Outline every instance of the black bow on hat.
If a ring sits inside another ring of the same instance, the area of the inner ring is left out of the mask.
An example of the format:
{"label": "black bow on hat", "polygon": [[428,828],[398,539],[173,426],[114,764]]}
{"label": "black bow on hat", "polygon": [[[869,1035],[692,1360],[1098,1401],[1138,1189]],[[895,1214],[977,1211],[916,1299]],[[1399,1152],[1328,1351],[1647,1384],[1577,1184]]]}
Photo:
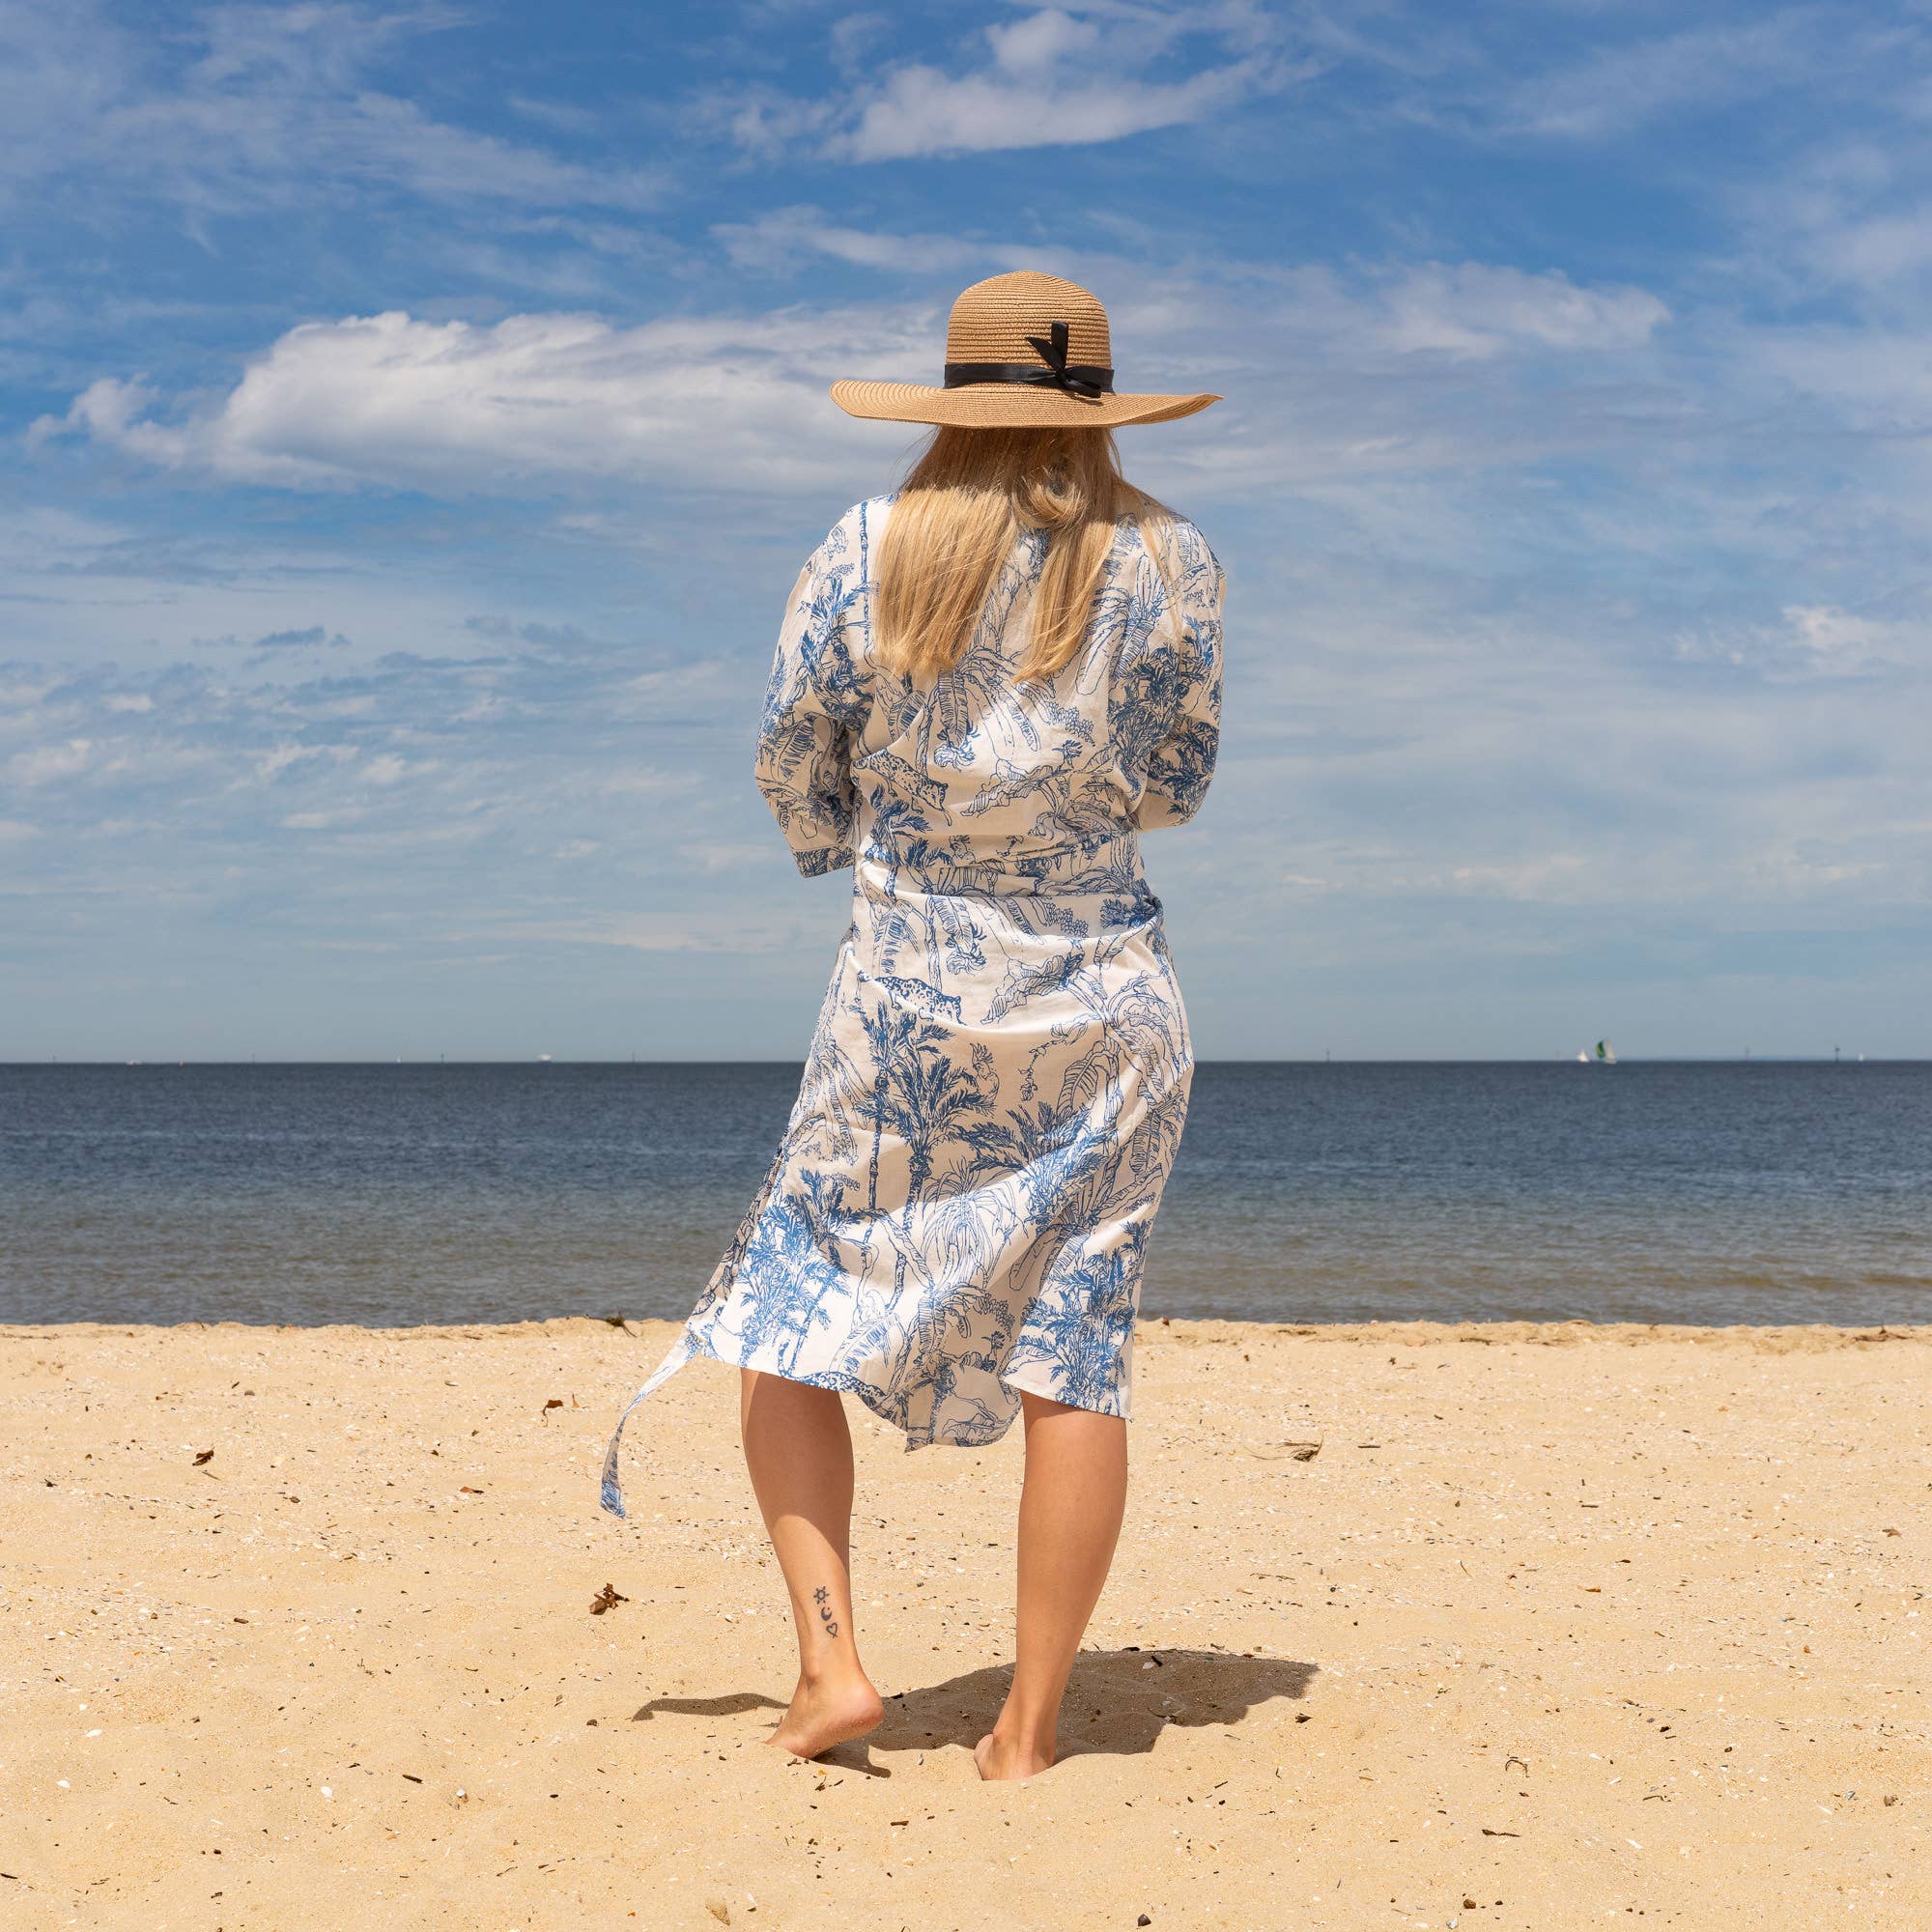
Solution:
{"label": "black bow on hat", "polygon": [[1048,337],[1029,335],[1026,340],[1040,355],[1046,366],[1011,363],[947,363],[944,370],[944,387],[951,388],[984,383],[1019,384],[1057,387],[1066,394],[1092,401],[1113,390],[1113,370],[1109,366],[1068,364],[1069,331],[1065,321],[1053,321]]}

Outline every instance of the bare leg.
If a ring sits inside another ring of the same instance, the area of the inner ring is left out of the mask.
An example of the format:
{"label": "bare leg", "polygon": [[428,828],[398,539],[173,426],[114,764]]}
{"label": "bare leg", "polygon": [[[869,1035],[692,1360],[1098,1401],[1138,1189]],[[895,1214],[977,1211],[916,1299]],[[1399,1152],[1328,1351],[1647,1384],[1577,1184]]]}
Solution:
{"label": "bare leg", "polygon": [[854,1632],[849,1574],[849,1541],[854,1484],[852,1442],[839,1394],[757,1371],[741,1371],[741,1433],[750,1478],[788,1588],[800,1654],[800,1674],[791,1704],[770,1741],[806,1759],[875,1728],[883,1715],[881,1699],[860,1664]]}
{"label": "bare leg", "polygon": [[1024,1778],[1053,1764],[1059,1710],[1076,1650],[1108,1575],[1124,1512],[1127,1475],[1126,1429],[1124,1420],[1023,1393],[1026,1463],[1019,1516],[1016,1661],[1011,1687],[992,1732],[979,1742],[975,1754],[984,1779]]}

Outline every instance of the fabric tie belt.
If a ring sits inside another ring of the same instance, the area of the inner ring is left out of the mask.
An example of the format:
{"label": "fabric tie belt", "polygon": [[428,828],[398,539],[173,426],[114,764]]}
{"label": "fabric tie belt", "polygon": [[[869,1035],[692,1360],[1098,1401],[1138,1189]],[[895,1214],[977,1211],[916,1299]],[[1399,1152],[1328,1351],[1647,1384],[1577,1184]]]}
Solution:
{"label": "fabric tie belt", "polygon": [[863,824],[858,846],[856,890],[889,895],[980,896],[1136,895],[1146,891],[1137,833],[1130,828],[1093,842],[1030,851],[950,854],[943,848],[936,852],[920,841],[896,841],[872,821]]}

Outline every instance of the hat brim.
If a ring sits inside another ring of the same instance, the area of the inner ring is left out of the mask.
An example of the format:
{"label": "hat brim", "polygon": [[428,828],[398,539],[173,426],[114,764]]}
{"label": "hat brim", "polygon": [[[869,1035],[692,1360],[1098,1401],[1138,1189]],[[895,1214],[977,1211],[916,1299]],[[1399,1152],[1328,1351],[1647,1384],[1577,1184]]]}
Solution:
{"label": "hat brim", "polygon": [[855,417],[966,427],[1110,427],[1175,420],[1196,413],[1223,398],[1209,393],[1188,395],[1111,394],[1088,401],[1048,386],[1015,383],[978,384],[950,388],[903,383],[845,380],[831,384],[830,394],[839,407]]}

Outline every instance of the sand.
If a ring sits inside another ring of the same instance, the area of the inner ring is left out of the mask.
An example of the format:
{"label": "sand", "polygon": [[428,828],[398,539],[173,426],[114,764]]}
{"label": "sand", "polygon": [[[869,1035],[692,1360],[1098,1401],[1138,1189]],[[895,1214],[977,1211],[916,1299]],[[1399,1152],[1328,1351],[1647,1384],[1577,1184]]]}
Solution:
{"label": "sand", "polygon": [[614,1412],[669,1340],[668,1325],[562,1321],[480,1329],[18,1326],[1,1330],[6,1612],[0,1623],[0,1922],[9,1927],[1735,1927],[1932,1925],[1931,1331],[1399,1325],[1305,1329],[1215,1322],[1149,1324],[1138,1349],[1133,1492],[1122,1552],[1068,1693],[1060,1765],[1026,1785],[981,1786],[968,1754],[1002,1694],[1020,1443],[904,1453],[897,1435],[860,1415],[856,1584],[867,1662],[889,1703],[881,1731],[811,1767],[762,1743],[791,1684],[793,1648],[736,1449],[733,1375],[696,1363],[635,1413],[624,1445],[628,1523],[596,1508],[596,1471]]}

